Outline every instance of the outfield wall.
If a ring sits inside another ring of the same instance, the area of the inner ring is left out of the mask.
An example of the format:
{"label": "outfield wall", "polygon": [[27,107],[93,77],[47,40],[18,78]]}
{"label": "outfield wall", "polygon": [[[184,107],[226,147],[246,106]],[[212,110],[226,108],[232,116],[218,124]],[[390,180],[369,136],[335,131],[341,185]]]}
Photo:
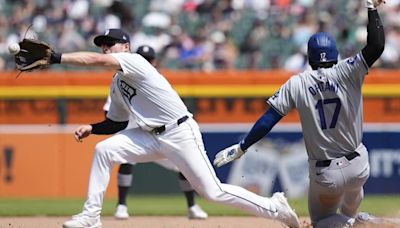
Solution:
{"label": "outfield wall", "polygon": [[[82,143],[75,142],[72,133],[75,126],[39,125],[32,126],[20,125],[0,125],[0,197],[64,197],[85,196],[87,188],[87,182],[94,145],[104,137],[96,136],[90,137]],[[297,197],[304,196],[307,191],[308,176],[307,159],[303,140],[299,125],[295,124],[278,124],[274,130],[264,139],[249,149],[249,153],[236,162],[216,169],[217,174],[223,182],[237,184],[263,195],[270,195],[271,192],[284,189],[290,197]],[[367,124],[364,136],[364,143],[369,148],[371,165],[371,176],[366,185],[365,190],[366,194],[383,194],[400,193],[400,131],[400,125],[389,124]],[[219,150],[239,141],[251,126],[247,124],[234,124],[224,125],[206,124],[201,126],[208,155],[211,161]],[[178,185],[174,175],[168,173],[172,172],[161,169],[146,169],[145,173],[137,172],[135,178],[149,183],[136,185],[134,191],[139,194],[152,193],[171,193],[171,188]],[[111,182],[106,196],[116,196],[116,167],[111,176]],[[169,175],[169,179],[159,178],[164,175]],[[137,177],[138,174],[147,178]]]}
{"label": "outfield wall", "polygon": [[[0,197],[52,197],[75,196],[85,196],[87,189],[88,178],[93,151],[95,144],[104,137],[96,136],[90,137],[83,143],[76,143],[72,133],[74,128],[54,125],[38,125],[34,126],[22,125],[6,126],[8,125],[0,125]],[[116,194],[116,188],[110,188],[109,194],[115,196]],[[110,185],[116,186],[114,177]]]}

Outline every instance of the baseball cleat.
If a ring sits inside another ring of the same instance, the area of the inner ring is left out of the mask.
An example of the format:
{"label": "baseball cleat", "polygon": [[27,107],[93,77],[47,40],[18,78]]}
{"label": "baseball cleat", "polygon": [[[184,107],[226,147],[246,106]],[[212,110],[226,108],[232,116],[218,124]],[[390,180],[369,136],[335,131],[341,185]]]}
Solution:
{"label": "baseball cleat", "polygon": [[204,211],[201,208],[201,207],[196,204],[188,209],[188,218],[191,219],[206,219],[208,218],[208,214]]}
{"label": "baseball cleat", "polygon": [[101,228],[102,224],[101,225],[100,217],[96,217],[94,218],[89,216],[82,213],[80,213],[80,214],[72,216],[72,219],[68,221],[67,221],[63,224],[63,228]]}
{"label": "baseball cleat", "polygon": [[126,205],[120,204],[119,204],[116,209],[114,216],[116,219],[120,219],[122,220],[127,219],[129,218],[128,209]]}
{"label": "baseball cleat", "polygon": [[355,219],[355,225],[365,225],[380,224],[384,224],[385,222],[386,221],[382,218],[379,218],[371,215],[366,212],[358,212]]}
{"label": "baseball cleat", "polygon": [[277,209],[277,215],[276,219],[280,221],[285,224],[291,228],[299,228],[300,226],[299,220],[298,217],[294,211],[290,206],[287,201],[286,197],[285,197],[283,192],[276,192],[278,193],[274,193],[270,200],[275,203],[276,203]]}

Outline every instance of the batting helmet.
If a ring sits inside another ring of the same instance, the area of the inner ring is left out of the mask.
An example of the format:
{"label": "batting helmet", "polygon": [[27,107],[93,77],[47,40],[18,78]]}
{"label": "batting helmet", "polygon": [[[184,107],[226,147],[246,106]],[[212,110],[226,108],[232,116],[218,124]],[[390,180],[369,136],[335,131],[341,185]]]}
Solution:
{"label": "batting helmet", "polygon": [[323,32],[318,32],[310,37],[308,44],[308,57],[310,65],[314,67],[322,67],[327,65],[328,62],[330,66],[337,63],[338,57],[338,53],[335,40],[330,34]]}

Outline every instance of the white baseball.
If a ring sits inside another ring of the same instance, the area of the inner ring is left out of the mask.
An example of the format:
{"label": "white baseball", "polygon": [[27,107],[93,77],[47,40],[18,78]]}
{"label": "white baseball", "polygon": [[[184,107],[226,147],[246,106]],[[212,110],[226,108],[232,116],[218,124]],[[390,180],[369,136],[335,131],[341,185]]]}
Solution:
{"label": "white baseball", "polygon": [[14,55],[18,53],[20,51],[20,47],[18,43],[13,43],[8,46],[8,47],[10,54],[14,54]]}

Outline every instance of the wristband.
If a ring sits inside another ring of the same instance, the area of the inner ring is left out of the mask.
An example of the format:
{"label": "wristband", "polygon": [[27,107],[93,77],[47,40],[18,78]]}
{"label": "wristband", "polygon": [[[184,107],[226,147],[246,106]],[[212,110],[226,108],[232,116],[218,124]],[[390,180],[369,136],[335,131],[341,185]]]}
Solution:
{"label": "wristband", "polygon": [[245,153],[247,151],[247,147],[246,149],[243,149],[244,144],[243,146],[244,140],[242,140],[239,144],[239,149],[243,151],[241,152]]}
{"label": "wristband", "polygon": [[61,59],[62,53],[52,52],[50,58],[50,64],[59,64],[61,63]]}

